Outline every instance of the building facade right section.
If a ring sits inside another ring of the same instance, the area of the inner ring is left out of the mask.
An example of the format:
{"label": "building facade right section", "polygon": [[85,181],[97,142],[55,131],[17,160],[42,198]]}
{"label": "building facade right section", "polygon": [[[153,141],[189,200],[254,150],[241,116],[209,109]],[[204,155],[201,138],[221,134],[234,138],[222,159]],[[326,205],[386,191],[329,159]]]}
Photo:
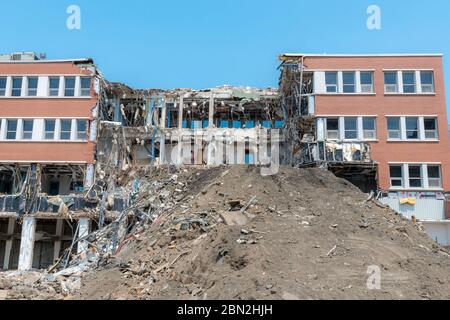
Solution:
{"label": "building facade right section", "polygon": [[407,217],[420,220],[431,237],[444,246],[450,246],[450,214],[446,193],[450,191],[450,144],[447,117],[442,55],[435,54],[397,55],[320,55],[286,54],[281,56],[282,72],[280,87],[284,112],[290,118],[297,119],[290,123],[298,128],[297,144],[288,127],[287,133],[293,141],[291,162],[307,165],[312,162],[324,162],[332,171],[349,179],[364,191],[377,190],[379,199]]}

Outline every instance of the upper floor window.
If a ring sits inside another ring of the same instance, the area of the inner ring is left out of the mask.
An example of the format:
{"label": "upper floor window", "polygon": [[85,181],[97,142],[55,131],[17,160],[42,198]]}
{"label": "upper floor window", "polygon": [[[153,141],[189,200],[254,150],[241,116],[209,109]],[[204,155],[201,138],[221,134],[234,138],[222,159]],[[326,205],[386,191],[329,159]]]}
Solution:
{"label": "upper floor window", "polygon": [[326,87],[326,92],[329,93],[337,93],[338,91],[338,81],[337,72],[327,72],[325,73]]}
{"label": "upper floor window", "polygon": [[17,120],[7,120],[7,130],[6,139],[9,140],[16,140],[17,132]]}
{"label": "upper floor window", "polygon": [[374,91],[374,85],[373,72],[365,72],[365,71],[360,73],[361,88],[361,92],[364,93],[373,93]]}
{"label": "upper floor window", "polygon": [[81,96],[90,96],[91,82],[91,78],[87,77],[82,77],[81,80]]}
{"label": "upper floor window", "polygon": [[60,123],[60,140],[70,140],[71,136],[71,125],[72,121],[70,120],[61,120]]}
{"label": "upper floor window", "polygon": [[442,181],[441,166],[433,164],[397,164],[393,165],[390,165],[390,172],[391,188],[409,188],[413,189],[418,188],[442,188]]}
{"label": "upper floor window", "polygon": [[54,120],[45,120],[44,137],[45,140],[54,140],[55,136],[55,125],[56,121]]}
{"label": "upper floor window", "polygon": [[29,77],[27,78],[28,82],[28,86],[27,91],[28,89],[27,96],[37,96],[38,80],[40,78],[36,77]]}
{"label": "upper floor window", "polygon": [[60,77],[50,77],[49,80],[49,96],[55,97],[59,96],[59,95]]}
{"label": "upper floor window", "polygon": [[398,81],[397,76],[398,76],[397,72],[393,71],[395,72],[386,72],[384,73],[385,83],[385,92],[388,93],[397,93],[398,91]]}
{"label": "upper floor window", "polygon": [[34,121],[32,120],[23,120],[23,128],[22,139],[26,140],[30,140],[32,139],[33,127]]}
{"label": "upper floor window", "polygon": [[388,135],[388,139],[401,139],[401,132],[400,121],[400,117],[389,117],[388,119],[387,117]]}
{"label": "upper floor window", "polygon": [[406,124],[406,138],[412,140],[420,139],[419,138],[419,118],[417,117],[407,117],[405,118]]}
{"label": "upper floor window", "polygon": [[433,71],[422,71],[420,72],[421,84],[422,92],[425,93],[434,93],[434,75]]}
{"label": "upper floor window", "polygon": [[355,72],[343,72],[343,92],[346,93],[355,93],[356,91],[356,81]]}
{"label": "upper floor window", "polygon": [[415,71],[411,71],[405,72],[405,71],[402,73],[403,81],[403,92],[406,93],[415,93],[416,91]]}
{"label": "upper floor window", "polygon": [[7,77],[0,77],[0,96],[4,96],[6,95],[6,91]]}
{"label": "upper floor window", "polygon": [[67,97],[71,97],[75,96],[75,88],[76,78],[74,77],[66,77],[64,78],[65,82],[65,94],[63,94]]}
{"label": "upper floor window", "polygon": [[328,118],[327,121],[326,125],[327,127],[327,139],[335,140],[339,139],[339,119],[335,118]]}
{"label": "upper floor window", "polygon": [[376,118],[372,117],[364,117],[363,120],[363,138],[367,140],[371,140],[376,139]]}
{"label": "upper floor window", "polygon": [[358,135],[358,130],[357,126],[358,118],[354,117],[347,117],[344,119],[345,127],[345,139],[357,139]]}
{"label": "upper floor window", "polygon": [[77,120],[77,132],[76,134],[77,140],[86,140],[87,136],[87,120]]}
{"label": "upper floor window", "polygon": [[437,120],[436,118],[424,118],[425,140],[426,139],[434,139],[432,140],[438,139]]}
{"label": "upper floor window", "polygon": [[22,92],[22,77],[13,77],[12,80],[12,96],[15,97],[20,97]]}

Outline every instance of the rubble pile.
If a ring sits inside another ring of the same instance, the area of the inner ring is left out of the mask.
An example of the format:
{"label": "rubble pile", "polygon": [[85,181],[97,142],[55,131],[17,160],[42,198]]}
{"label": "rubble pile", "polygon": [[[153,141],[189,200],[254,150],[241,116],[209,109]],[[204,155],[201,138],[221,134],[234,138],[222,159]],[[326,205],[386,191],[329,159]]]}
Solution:
{"label": "rubble pile", "polygon": [[[415,225],[361,192],[347,181],[337,178],[327,171],[320,169],[298,169],[282,167],[276,176],[261,176],[259,167],[235,166],[204,169],[179,169],[168,167],[131,171],[121,192],[131,192],[133,200],[132,209],[123,215],[128,217],[124,236],[118,240],[115,254],[97,253],[90,263],[76,264],[55,274],[44,274],[27,289],[41,290],[42,294],[26,293],[7,283],[7,298],[122,299],[395,299],[437,299],[450,298],[450,257],[448,252],[434,243],[421,229],[420,225]],[[370,270],[379,270],[381,282],[379,289],[368,286]],[[0,293],[5,296],[5,285],[0,282]],[[92,248],[98,247],[98,239],[92,239]]]}

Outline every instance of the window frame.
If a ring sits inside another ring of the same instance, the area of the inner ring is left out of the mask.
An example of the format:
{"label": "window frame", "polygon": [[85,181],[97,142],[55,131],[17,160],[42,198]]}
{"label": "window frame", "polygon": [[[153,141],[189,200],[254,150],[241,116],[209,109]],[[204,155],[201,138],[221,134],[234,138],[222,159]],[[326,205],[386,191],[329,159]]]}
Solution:
{"label": "window frame", "polygon": [[[417,92],[416,85],[416,75],[415,71],[402,71],[403,89],[403,93],[408,94],[414,94]],[[405,78],[406,75],[412,75],[412,83],[406,83]],[[412,88],[412,91],[407,91],[410,90],[406,88]]]}
{"label": "window frame", "polygon": [[[390,164],[389,166],[390,180],[391,188],[404,188],[405,184],[404,166],[401,164]],[[392,169],[395,167],[400,168],[400,177],[394,177],[392,174]],[[400,185],[394,185],[393,181],[400,181]]]}
{"label": "window frame", "polygon": [[[6,137],[5,135],[6,140],[10,141],[17,140],[17,139],[18,119],[6,119]],[[15,127],[14,130],[10,130],[9,126],[10,124],[11,123],[15,123]],[[9,137],[10,132],[11,134],[13,131],[14,137],[15,138]]]}
{"label": "window frame", "polygon": [[[58,97],[59,95],[59,90],[61,85],[61,81],[60,77],[56,76],[50,76],[49,79],[49,97]],[[56,80],[58,81],[58,85],[56,88],[52,88],[52,80]],[[51,94],[54,93],[55,93],[56,91],[56,94]]]}
{"label": "window frame", "polygon": [[[12,77],[11,80],[11,97],[21,97],[22,95],[23,77]],[[20,81],[20,88],[14,86],[14,82],[16,81]],[[18,92],[18,94],[15,94],[15,92]]]}
{"label": "window frame", "polygon": [[[362,120],[363,140],[376,140],[377,138],[377,118],[375,117],[362,117]],[[365,121],[368,120],[372,120],[373,124],[373,129],[366,129],[365,126]],[[366,133],[371,132],[373,135],[373,137],[368,137],[367,138]]]}
{"label": "window frame", "polygon": [[[438,120],[436,117],[425,117],[423,118],[424,124],[424,136],[425,140],[439,140]],[[433,120],[434,122],[435,129],[433,130],[427,129],[426,126],[427,120]],[[428,132],[429,133],[432,132],[434,133],[433,137],[427,137]]]}
{"label": "window frame", "polygon": [[[420,78],[421,92],[427,94],[434,94],[435,92],[435,86],[434,71],[432,70],[421,70],[420,73]],[[426,73],[431,73],[431,84],[424,84],[423,79],[423,74],[425,74]],[[430,87],[430,91],[428,91],[424,90],[424,87]]]}
{"label": "window frame", "polygon": [[[420,130],[420,117],[405,117],[405,131],[406,135],[405,137],[407,141],[416,141],[421,139]],[[417,129],[415,130],[409,130],[408,127],[408,119],[416,119],[416,123]],[[417,132],[417,138],[409,138],[409,132]]]}
{"label": "window frame", "polygon": [[[75,97],[76,92],[76,77],[74,76],[67,76],[65,77],[64,78],[64,97]],[[73,88],[67,86],[67,82],[72,79],[73,79]],[[68,92],[73,92],[73,94],[68,94]]]}
{"label": "window frame", "polygon": [[[356,93],[356,72],[354,71],[343,71],[342,73],[343,89],[343,93],[349,94]],[[351,75],[353,78],[353,83],[346,83],[346,79],[345,79],[347,75]],[[353,89],[350,91],[346,91],[346,88],[348,88],[350,87]]]}
{"label": "window frame", "polygon": [[7,93],[6,91],[7,89],[8,77],[6,76],[0,76],[0,84],[3,79],[4,81],[4,88],[0,87],[0,97],[5,97]]}
{"label": "window frame", "polygon": [[[442,178],[442,170],[441,165],[435,164],[427,164],[427,169],[428,183],[428,187],[431,188],[437,188],[441,189],[443,187]],[[434,177],[430,178],[430,168],[432,168],[434,167],[438,169],[438,177]],[[439,185],[432,185],[432,181],[436,182],[437,180],[438,184]]]}
{"label": "window frame", "polygon": [[[396,71],[385,71],[384,74],[384,79],[385,93],[390,94],[392,94],[399,93],[399,83],[398,72]],[[395,75],[395,84],[389,84],[388,85],[386,77],[390,74],[391,74]],[[395,90],[388,90],[389,85],[390,87],[395,86]]]}
{"label": "window frame", "polygon": [[[344,139],[347,140],[358,140],[358,117],[344,117]],[[350,120],[354,120],[355,122],[355,129],[347,129],[347,121],[349,121]],[[353,138],[348,138],[347,135],[348,132],[353,132],[355,133],[355,137]]]}
{"label": "window frame", "polygon": [[[44,122],[44,140],[55,140],[56,130],[56,119],[45,119]],[[47,124],[53,122],[53,130],[51,131],[47,130]],[[50,133],[52,134],[52,138],[49,138],[48,135]]]}
{"label": "window frame", "polygon": [[[22,122],[22,139],[25,140],[31,140],[33,139],[34,121],[33,119],[23,119]],[[28,121],[29,124],[31,121],[31,131],[27,130],[25,130],[25,125]],[[29,138],[26,137],[26,133],[28,135],[29,133]]]}
{"label": "window frame", "polygon": [[[82,119],[76,119],[76,140],[81,141],[86,141],[87,139],[88,129],[89,123],[88,125],[88,120]],[[79,128],[79,124],[81,123],[84,122],[85,124],[85,129],[84,131],[80,131]],[[82,134],[82,138],[80,138],[81,136]]]}
{"label": "window frame", "polygon": [[[70,119],[60,119],[60,121],[59,140],[64,141],[69,141],[71,140],[72,124],[72,120]],[[69,130],[63,130],[63,124],[65,124],[68,123],[69,125]],[[68,137],[67,135],[68,133]]]}
{"label": "window frame", "polygon": [[[326,118],[326,136],[327,140],[339,140],[340,138],[340,123],[339,118]],[[332,130],[329,129],[329,121],[336,121],[337,125],[337,129],[335,131],[334,129]],[[335,133],[336,138],[332,137],[330,137],[330,132],[334,134]]]}
{"label": "window frame", "polygon": [[[420,189],[424,188],[424,182],[423,180],[424,176],[421,164],[408,164],[408,185],[410,189],[418,188]],[[419,173],[420,177],[412,177],[411,173],[411,169],[414,168],[419,168]],[[418,181],[420,182],[420,186],[413,186],[411,182],[413,181]]]}
{"label": "window frame", "polygon": [[[373,93],[375,92],[374,87],[374,72],[372,71],[360,71],[360,79],[361,93]],[[364,83],[363,82],[363,74],[369,74],[370,76],[371,82],[370,84]],[[364,88],[368,88],[366,87],[370,86],[370,90],[368,91],[364,90]]]}
{"label": "window frame", "polygon": [[[388,140],[399,141],[403,140],[402,139],[402,134],[401,121],[401,117],[387,117],[387,122]],[[398,129],[391,129],[389,128],[390,120],[394,120],[392,119],[397,119]],[[390,134],[394,132],[397,132],[398,134],[398,138],[394,137],[390,136],[392,135]]]}
{"label": "window frame", "polygon": [[[336,71],[326,71],[325,74],[325,79],[326,93],[332,94],[335,93],[339,93],[339,84],[338,86],[339,81],[338,72]],[[328,80],[327,76],[333,74],[335,75],[336,82],[331,84],[329,84],[327,80]],[[331,87],[335,88],[335,91],[329,91],[329,87],[330,89]]]}
{"label": "window frame", "polygon": [[[80,96],[85,97],[90,97],[91,95],[92,77],[80,77]],[[87,88],[83,88],[83,80],[89,80],[89,87]]]}

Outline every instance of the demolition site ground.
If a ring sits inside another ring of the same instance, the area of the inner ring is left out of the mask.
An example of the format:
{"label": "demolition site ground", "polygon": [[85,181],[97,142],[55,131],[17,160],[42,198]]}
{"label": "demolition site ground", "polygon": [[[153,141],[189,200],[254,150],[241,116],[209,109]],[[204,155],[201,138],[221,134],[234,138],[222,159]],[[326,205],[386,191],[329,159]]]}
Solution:
{"label": "demolition site ground", "polygon": [[[450,299],[450,255],[425,234],[419,223],[415,225],[360,191],[347,181],[336,177],[327,170],[281,167],[277,175],[261,177],[260,168],[250,166],[221,167],[205,169],[164,167],[136,169],[128,173],[129,183],[138,176],[141,184],[137,198],[168,208],[153,221],[136,227],[120,245],[116,255],[103,255],[82,270],[73,265],[71,273],[32,272],[28,273],[12,272],[0,274],[0,298],[9,299],[264,299]],[[380,288],[367,286],[373,270],[379,270]],[[144,188],[145,182],[158,187],[151,190]]]}

